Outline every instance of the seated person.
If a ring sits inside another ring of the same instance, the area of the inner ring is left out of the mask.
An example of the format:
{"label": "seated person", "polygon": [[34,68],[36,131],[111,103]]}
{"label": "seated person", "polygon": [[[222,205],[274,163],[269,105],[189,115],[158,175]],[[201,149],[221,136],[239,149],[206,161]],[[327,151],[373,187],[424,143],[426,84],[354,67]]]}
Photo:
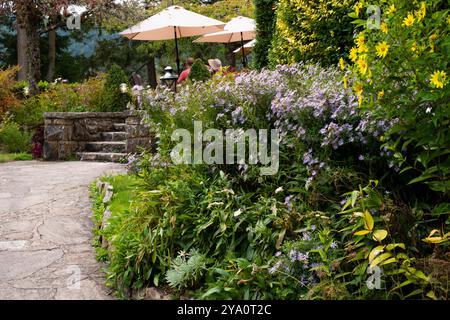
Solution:
{"label": "seated person", "polygon": [[177,84],[179,84],[186,80],[187,80],[189,73],[191,68],[194,63],[194,59],[190,57],[190,58],[187,59],[186,64],[186,69],[183,71],[181,73],[177,81]]}

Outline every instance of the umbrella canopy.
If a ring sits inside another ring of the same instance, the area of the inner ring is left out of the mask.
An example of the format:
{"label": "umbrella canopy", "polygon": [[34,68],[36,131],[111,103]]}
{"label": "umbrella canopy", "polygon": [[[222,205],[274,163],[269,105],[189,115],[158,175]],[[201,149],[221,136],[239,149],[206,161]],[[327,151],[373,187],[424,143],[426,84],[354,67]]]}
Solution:
{"label": "umbrella canopy", "polygon": [[236,42],[240,41],[242,47],[241,49],[243,57],[243,63],[244,69],[246,66],[246,59],[244,50],[244,41],[256,39],[256,25],[255,20],[245,17],[239,16],[229,21],[225,26],[223,31],[207,34],[194,41],[195,42],[208,42],[225,43]]}
{"label": "umbrella canopy", "polygon": [[[256,39],[253,40],[244,45],[243,47],[246,53],[251,51],[254,46],[256,42]],[[239,48],[233,51],[233,52],[237,54],[241,52],[242,48],[240,46]]]}
{"label": "umbrella canopy", "polygon": [[166,40],[175,39],[177,59],[178,74],[180,72],[180,67],[177,38],[196,36],[214,32],[222,31],[225,25],[223,22],[187,10],[179,6],[172,6],[167,8],[134,26],[122,31],[120,34],[132,40],[152,41],[159,40]]}
{"label": "umbrella canopy", "polygon": [[175,39],[175,30],[177,38],[194,36],[221,31],[224,29],[225,23],[187,10],[179,6],[172,6],[167,8],[134,26],[121,32],[120,34],[132,40],[166,40]]}
{"label": "umbrella canopy", "polygon": [[212,33],[206,34],[193,42],[211,42],[226,43],[251,40],[255,39],[256,35],[256,27],[255,20],[245,17],[239,16],[229,21],[225,26],[223,31]]}

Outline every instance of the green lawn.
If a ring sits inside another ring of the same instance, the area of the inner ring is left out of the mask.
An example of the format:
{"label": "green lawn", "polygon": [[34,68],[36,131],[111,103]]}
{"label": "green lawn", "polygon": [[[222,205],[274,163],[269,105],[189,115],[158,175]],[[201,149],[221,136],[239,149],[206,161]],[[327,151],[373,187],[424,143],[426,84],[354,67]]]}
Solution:
{"label": "green lawn", "polygon": [[9,154],[11,153],[0,153],[0,163],[3,163],[13,161],[23,161],[32,160],[32,155],[25,153]]}

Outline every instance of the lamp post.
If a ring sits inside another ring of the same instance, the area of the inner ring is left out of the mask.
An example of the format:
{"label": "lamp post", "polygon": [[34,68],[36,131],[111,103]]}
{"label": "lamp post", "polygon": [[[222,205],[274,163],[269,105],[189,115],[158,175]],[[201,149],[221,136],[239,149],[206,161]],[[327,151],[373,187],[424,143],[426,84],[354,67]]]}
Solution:
{"label": "lamp post", "polygon": [[177,90],[176,86],[176,83],[178,79],[178,75],[174,74],[173,69],[172,67],[168,66],[164,69],[165,74],[160,78],[161,82],[166,86],[170,88],[174,87],[174,89],[175,94]]}

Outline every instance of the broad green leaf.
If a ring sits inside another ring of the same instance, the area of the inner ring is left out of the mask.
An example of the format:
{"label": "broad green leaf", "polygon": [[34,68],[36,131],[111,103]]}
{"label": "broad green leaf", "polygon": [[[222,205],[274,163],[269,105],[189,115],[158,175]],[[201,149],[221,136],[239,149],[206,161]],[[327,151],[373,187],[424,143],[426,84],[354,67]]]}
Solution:
{"label": "broad green leaf", "polygon": [[369,255],[369,262],[372,262],[375,257],[384,251],[385,246],[381,245],[372,249]]}
{"label": "broad green leaf", "polygon": [[394,256],[393,258],[388,259],[384,261],[379,265],[383,266],[381,265],[386,265],[392,263],[397,262],[397,260]]}
{"label": "broad green leaf", "polygon": [[375,230],[373,234],[373,239],[376,241],[380,242],[385,239],[388,233],[386,230],[382,229],[378,230]]}
{"label": "broad green leaf", "polygon": [[372,231],[374,226],[374,221],[372,216],[369,211],[366,210],[364,213],[364,217],[365,225],[366,229]]}
{"label": "broad green leaf", "polygon": [[413,296],[423,293],[423,289],[417,289],[415,290],[404,297],[404,299],[406,299]]}
{"label": "broad green leaf", "polygon": [[365,235],[371,232],[368,230],[360,230],[356,232],[355,231],[354,235],[357,236]]}
{"label": "broad green leaf", "polygon": [[399,247],[405,250],[406,250],[405,245],[402,243],[395,243],[393,244],[388,244],[386,247],[387,250],[390,251],[397,247]]}
{"label": "broad green leaf", "polygon": [[435,294],[431,289],[426,295],[426,297],[427,297],[433,300],[437,300],[437,298]]}
{"label": "broad green leaf", "polygon": [[371,267],[377,266],[380,263],[393,256],[392,253],[388,252],[384,253],[381,253],[383,254],[377,256],[370,264],[370,268]]}
{"label": "broad green leaf", "polygon": [[426,276],[422,271],[418,270],[414,272],[414,275],[419,278],[427,282],[429,281],[429,277]]}
{"label": "broad green leaf", "polygon": [[401,288],[413,283],[413,281],[411,280],[407,280],[405,281],[399,285],[391,289],[391,291],[394,291]]}
{"label": "broad green leaf", "polygon": [[353,191],[351,195],[351,206],[354,207],[356,203],[357,197],[358,199],[359,192],[357,191]]}
{"label": "broad green leaf", "polygon": [[286,230],[287,229],[284,229],[279,233],[278,238],[276,244],[276,249],[278,250],[280,249],[285,236]]}

